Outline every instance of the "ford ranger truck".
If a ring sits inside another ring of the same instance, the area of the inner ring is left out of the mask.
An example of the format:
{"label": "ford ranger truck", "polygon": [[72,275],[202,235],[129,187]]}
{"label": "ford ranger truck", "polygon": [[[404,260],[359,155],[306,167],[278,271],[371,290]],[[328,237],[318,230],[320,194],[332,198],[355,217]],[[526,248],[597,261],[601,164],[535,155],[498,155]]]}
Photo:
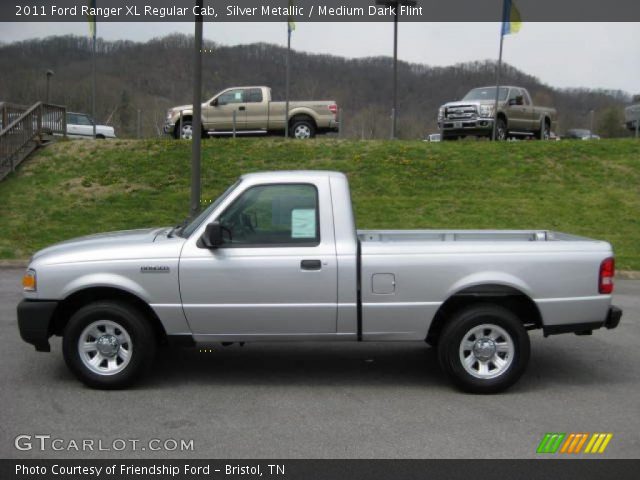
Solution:
{"label": "ford ranger truck", "polygon": [[347,178],[341,173],[322,171],[288,171],[245,174],[186,226],[113,232],[74,239],[41,250],[34,255],[23,279],[24,299],[17,308],[20,336],[39,351],[50,351],[49,336],[62,336],[63,357],[71,371],[87,385],[103,389],[128,386],[152,363],[158,344],[201,346],[230,342],[313,341],[374,342],[425,342],[436,347],[440,365],[453,382],[466,391],[485,393],[501,391],[514,383],[525,371],[530,353],[528,330],[541,329],[545,336],[569,332],[584,335],[602,327],[615,328],[621,319],[621,310],[611,305],[615,261],[610,243],[546,230],[356,230]]}
{"label": "ford ranger truck", "polygon": [[528,91],[521,87],[508,86],[500,87],[496,115],[495,110],[496,86],[491,86],[472,89],[459,101],[447,103],[439,108],[437,121],[443,135],[443,140],[455,140],[468,136],[487,137],[492,138],[494,120],[496,120],[496,140],[505,140],[512,137],[531,137],[549,139],[551,132],[556,126],[556,109],[534,106]]}
{"label": "ford ranger truck", "polygon": [[[285,113],[286,105],[284,101],[271,101],[271,88],[261,86],[257,87],[233,87],[220,92],[202,104],[202,134],[214,136],[234,135],[234,111],[235,113],[235,132],[239,135],[251,134],[256,135],[285,131]],[[338,131],[337,106],[335,101],[327,100],[325,101],[290,101],[288,114],[289,130],[291,136],[300,139],[313,138],[316,134]],[[176,138],[189,139],[193,137],[193,105],[183,105],[168,110],[164,127],[164,132]]]}

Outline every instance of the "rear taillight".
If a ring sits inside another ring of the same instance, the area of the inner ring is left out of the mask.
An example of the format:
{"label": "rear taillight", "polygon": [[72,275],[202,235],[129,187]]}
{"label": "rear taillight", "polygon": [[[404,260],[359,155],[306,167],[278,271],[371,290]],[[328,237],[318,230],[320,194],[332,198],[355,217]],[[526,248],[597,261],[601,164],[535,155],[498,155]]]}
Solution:
{"label": "rear taillight", "polygon": [[603,260],[600,266],[599,277],[599,282],[598,286],[600,294],[612,294],[614,286],[615,262],[614,258],[608,258]]}
{"label": "rear taillight", "polygon": [[330,104],[328,107],[329,109],[334,115],[337,114],[338,108],[339,107],[335,104]]}

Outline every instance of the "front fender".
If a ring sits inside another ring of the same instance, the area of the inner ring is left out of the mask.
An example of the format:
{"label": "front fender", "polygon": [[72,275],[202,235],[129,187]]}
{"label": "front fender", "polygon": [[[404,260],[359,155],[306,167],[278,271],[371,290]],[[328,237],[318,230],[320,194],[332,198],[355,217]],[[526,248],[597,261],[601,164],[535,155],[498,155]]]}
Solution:
{"label": "front fender", "polygon": [[148,291],[138,283],[122,275],[114,273],[91,273],[74,278],[63,287],[61,291],[61,298],[66,298],[76,292],[84,289],[98,287],[111,287],[126,291],[138,297],[148,303],[150,303],[150,295]]}

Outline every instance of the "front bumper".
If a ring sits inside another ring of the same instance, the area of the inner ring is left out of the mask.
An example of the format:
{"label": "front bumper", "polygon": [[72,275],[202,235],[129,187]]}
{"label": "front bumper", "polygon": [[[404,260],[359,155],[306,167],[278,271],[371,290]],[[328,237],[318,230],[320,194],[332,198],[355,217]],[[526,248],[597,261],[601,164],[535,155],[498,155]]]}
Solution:
{"label": "front bumper", "polygon": [[493,128],[494,119],[490,117],[473,117],[475,118],[462,119],[458,120],[452,119],[440,119],[438,122],[438,127],[447,135],[479,135],[491,133]]}
{"label": "front bumper", "polygon": [[604,327],[608,329],[615,329],[619,324],[623,313],[621,309],[615,306],[610,306],[607,315],[603,321],[599,322],[594,322],[575,324],[552,325],[543,327],[543,332],[545,337],[551,335],[566,333],[574,333],[577,335],[591,335],[593,330]]}
{"label": "front bumper", "polygon": [[54,313],[58,305],[57,301],[22,300],[17,307],[18,324],[21,338],[26,342],[34,345],[36,350],[46,352],[50,351],[49,338],[53,332],[53,321]]}

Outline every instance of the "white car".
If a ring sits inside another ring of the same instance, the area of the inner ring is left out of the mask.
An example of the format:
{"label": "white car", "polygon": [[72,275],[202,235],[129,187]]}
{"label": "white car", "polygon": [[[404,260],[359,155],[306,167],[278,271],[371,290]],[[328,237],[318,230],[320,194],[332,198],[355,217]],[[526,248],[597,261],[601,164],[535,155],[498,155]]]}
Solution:
{"label": "white car", "polygon": [[[81,113],[66,112],[67,134],[68,138],[93,138],[93,121],[89,115]],[[96,139],[116,138],[114,128],[110,126],[100,125],[96,125]]]}

